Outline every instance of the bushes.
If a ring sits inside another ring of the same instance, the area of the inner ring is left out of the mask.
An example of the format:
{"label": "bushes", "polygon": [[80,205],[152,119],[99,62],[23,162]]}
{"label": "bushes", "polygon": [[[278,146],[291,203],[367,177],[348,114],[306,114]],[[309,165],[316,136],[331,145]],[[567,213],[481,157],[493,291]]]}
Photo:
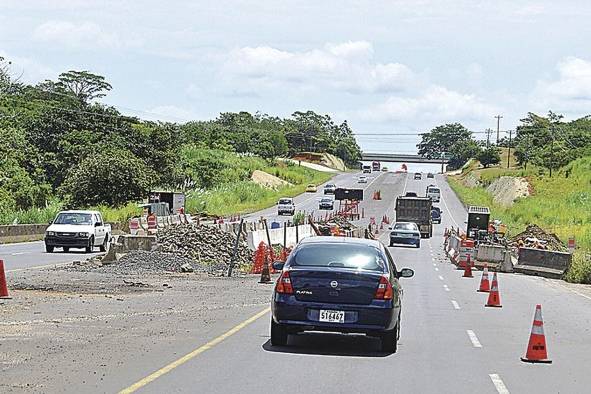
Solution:
{"label": "bushes", "polygon": [[68,205],[75,207],[98,205],[120,206],[125,204],[129,201],[134,201],[144,198],[153,184],[155,173],[145,165],[143,161],[135,157],[131,152],[123,150],[109,150],[104,152],[97,153],[82,160],[69,174],[60,189],[67,198]]}

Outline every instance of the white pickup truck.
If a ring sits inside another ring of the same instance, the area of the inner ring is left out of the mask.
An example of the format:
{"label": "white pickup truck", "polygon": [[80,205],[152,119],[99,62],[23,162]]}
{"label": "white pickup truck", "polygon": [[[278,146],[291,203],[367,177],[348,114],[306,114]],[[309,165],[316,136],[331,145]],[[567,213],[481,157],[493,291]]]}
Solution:
{"label": "white pickup truck", "polygon": [[68,252],[70,248],[83,248],[90,254],[97,245],[101,252],[105,252],[112,237],[111,225],[105,224],[100,212],[96,211],[90,211],[72,210],[72,211],[60,211],[46,230],[44,242],[47,253],[52,253],[57,246],[63,248],[64,252]]}
{"label": "white pickup truck", "polygon": [[279,216],[284,214],[293,215],[295,214],[295,204],[292,198],[290,198],[284,197],[286,198],[281,198],[278,202],[277,207]]}

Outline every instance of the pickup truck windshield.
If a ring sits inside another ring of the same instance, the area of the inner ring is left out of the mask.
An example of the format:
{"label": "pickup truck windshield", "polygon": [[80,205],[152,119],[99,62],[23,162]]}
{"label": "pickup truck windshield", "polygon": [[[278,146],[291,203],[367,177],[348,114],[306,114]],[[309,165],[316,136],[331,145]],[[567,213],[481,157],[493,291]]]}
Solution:
{"label": "pickup truck windshield", "polygon": [[77,213],[60,213],[58,215],[53,223],[56,224],[82,225],[91,225],[92,221],[91,214]]}
{"label": "pickup truck windshield", "polygon": [[283,205],[287,205],[292,204],[292,200],[288,199],[280,199],[279,202],[279,204]]}
{"label": "pickup truck windshield", "polygon": [[440,190],[437,188],[429,188],[427,192],[430,193],[440,193]]}

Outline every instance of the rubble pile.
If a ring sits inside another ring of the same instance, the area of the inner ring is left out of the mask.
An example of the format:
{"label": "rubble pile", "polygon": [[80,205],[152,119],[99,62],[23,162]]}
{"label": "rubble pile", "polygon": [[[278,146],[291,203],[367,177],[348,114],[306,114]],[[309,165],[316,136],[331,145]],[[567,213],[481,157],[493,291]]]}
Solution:
{"label": "rubble pile", "polygon": [[522,232],[512,237],[510,241],[515,246],[520,246],[558,251],[566,251],[567,249],[560,239],[555,234],[546,232],[541,228],[534,224],[526,226],[528,227]]}
{"label": "rubble pile", "polygon": [[[189,259],[197,263],[201,266],[206,266],[213,270],[223,270],[227,268],[232,256],[235,242],[235,235],[224,231],[214,226],[209,226],[194,224],[189,225],[182,225],[172,226],[161,230],[158,234],[159,251],[165,253],[170,253],[180,257]],[[236,261],[237,265],[249,264],[252,260],[252,253],[245,242],[240,241],[237,252]]]}
{"label": "rubble pile", "polygon": [[328,220],[320,220],[318,224],[320,225],[331,226],[338,225],[341,229],[346,230],[350,230],[355,228],[355,226],[346,218],[342,216],[338,215],[337,215],[332,218]]}

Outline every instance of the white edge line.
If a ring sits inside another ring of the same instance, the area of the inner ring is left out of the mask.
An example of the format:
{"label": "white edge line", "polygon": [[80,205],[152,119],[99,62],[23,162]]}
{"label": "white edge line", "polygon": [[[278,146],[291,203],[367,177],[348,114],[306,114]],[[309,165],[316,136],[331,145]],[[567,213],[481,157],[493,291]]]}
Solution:
{"label": "white edge line", "polygon": [[5,271],[6,273],[11,272],[17,272],[29,270],[36,270],[46,268],[60,267],[62,266],[71,265],[72,261],[68,262],[56,263],[45,264],[47,265],[41,265],[29,267],[20,268],[7,270]]}
{"label": "white edge line", "polygon": [[[456,227],[460,227],[456,221],[455,220],[449,208],[446,203],[444,196],[443,198],[443,193],[441,193],[441,200],[444,204],[448,213],[449,216],[452,220],[456,226]],[[439,187],[438,183],[437,186]],[[453,190],[452,191],[453,193]]]}
{"label": "white edge line", "polygon": [[454,309],[458,310],[461,309],[457,301],[455,300],[451,300],[452,306],[453,304]]}
{"label": "white edge line", "polygon": [[448,292],[450,292],[450,288],[446,285],[443,285],[444,290]]}
{"label": "white edge line", "polygon": [[507,388],[502,380],[498,374],[489,374],[489,376],[496,389],[499,394],[510,394],[509,390]]}
{"label": "white edge line", "polygon": [[466,330],[467,333],[474,347],[478,348],[482,348],[482,346],[475,333],[471,330]]}

